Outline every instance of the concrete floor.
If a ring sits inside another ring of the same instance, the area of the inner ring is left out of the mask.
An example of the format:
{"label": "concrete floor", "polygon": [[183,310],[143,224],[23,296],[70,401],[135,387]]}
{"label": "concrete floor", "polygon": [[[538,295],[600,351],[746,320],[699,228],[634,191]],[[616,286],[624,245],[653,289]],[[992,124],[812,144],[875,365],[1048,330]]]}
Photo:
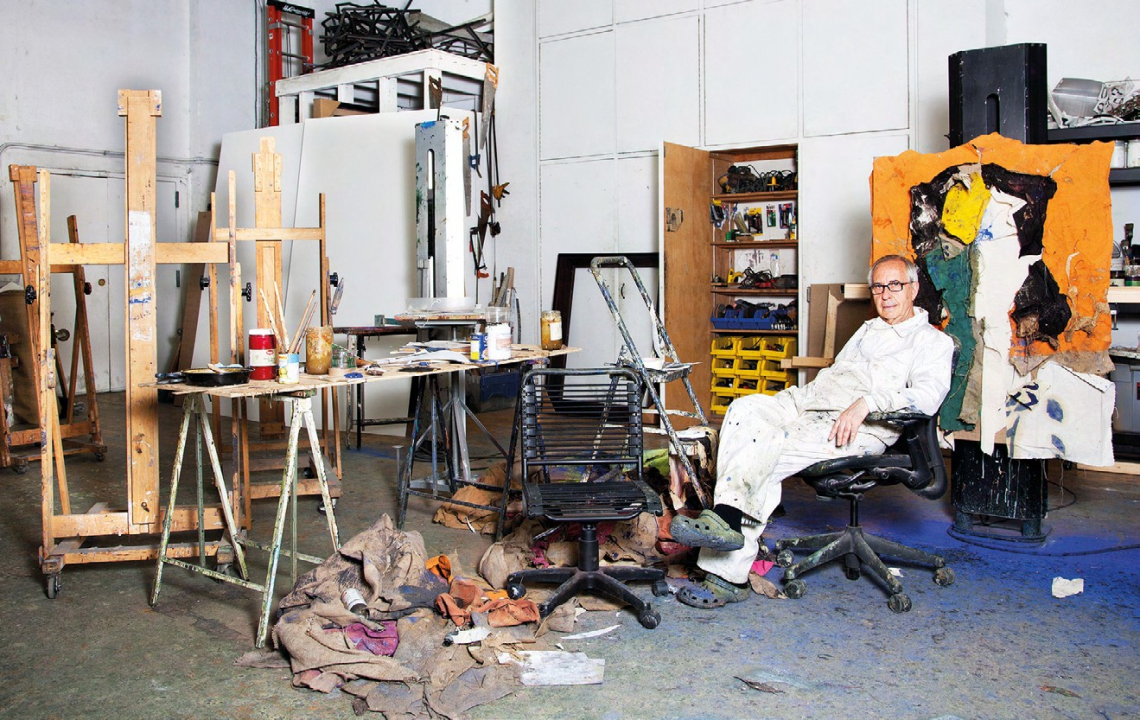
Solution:
{"label": "concrete floor", "polygon": [[[603,685],[528,689],[471,712],[475,718],[996,718],[1140,718],[1140,522],[1140,485],[1133,478],[1069,471],[1063,475],[1064,494],[1052,487],[1052,505],[1076,493],[1077,503],[1049,514],[1052,533],[1044,546],[1018,554],[966,544],[946,535],[952,514],[949,499],[927,502],[897,487],[876,491],[864,505],[864,527],[902,542],[942,552],[958,576],[953,587],[937,587],[927,571],[902,569],[914,610],[898,615],[887,610],[884,592],[868,578],[849,583],[837,565],[807,575],[808,594],[798,601],[757,598],[716,611],[690,609],[669,598],[655,602],[663,617],[660,628],[645,631],[629,612],[584,614],[581,631],[621,624],[615,633],[562,645],[606,661]],[[0,519],[0,664],[7,679],[0,688],[0,718],[353,718],[349,698],[292,689],[288,671],[236,668],[232,662],[252,647],[259,606],[254,593],[172,567],[165,570],[163,596],[156,610],[146,605],[155,570],[152,562],[68,566],[58,598],[47,600],[36,554],[40,541],[40,480],[35,465],[27,476],[0,470],[4,504]],[[336,508],[344,539],[395,506],[393,437],[371,436],[362,451],[347,451],[343,497]],[[96,502],[125,503],[121,393],[100,397],[110,454],[103,464],[86,457],[68,461],[73,505],[81,512]],[[772,525],[769,540],[844,526],[847,507],[818,502],[802,483],[792,480],[785,487],[786,516]],[[471,569],[490,540],[430,523],[431,503],[413,500],[407,528],[423,532],[428,552],[456,552]],[[329,553],[316,498],[301,498],[301,549],[323,556]],[[163,405],[163,487],[168,481],[179,411]],[[1055,576],[1085,579],[1084,594],[1054,599],[1049,590]],[[274,501],[256,503],[254,534],[269,532]],[[506,433],[508,411],[484,414],[491,427]],[[278,576],[279,596],[291,585],[287,571]],[[263,555],[253,552],[254,568],[264,568]],[[490,445],[476,441],[474,454],[485,453]],[[744,680],[765,685],[771,692],[751,688]],[[1125,545],[1130,551],[1097,552]],[[769,575],[779,585],[779,569]]]}

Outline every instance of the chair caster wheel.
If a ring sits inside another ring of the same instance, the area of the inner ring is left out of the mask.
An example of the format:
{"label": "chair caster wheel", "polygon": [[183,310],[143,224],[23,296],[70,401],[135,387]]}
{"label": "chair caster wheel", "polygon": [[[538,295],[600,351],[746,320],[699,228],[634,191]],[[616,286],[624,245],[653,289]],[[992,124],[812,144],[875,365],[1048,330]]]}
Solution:
{"label": "chair caster wheel", "polygon": [[898,593],[890,596],[888,602],[888,606],[891,611],[897,613],[902,613],[910,611],[912,606],[910,598],[905,593]]}
{"label": "chair caster wheel", "polygon": [[782,568],[788,568],[794,564],[794,553],[789,549],[781,549],[776,556],[776,565]]}
{"label": "chair caster wheel", "polygon": [[[327,514],[325,505],[324,505],[323,500],[318,506],[317,510],[319,514],[323,515]],[[331,507],[335,510],[337,502],[337,498],[331,498]]]}
{"label": "chair caster wheel", "polygon": [[105,461],[106,457],[106,453],[102,452],[96,452],[93,454],[96,461],[101,462]]}
{"label": "chair caster wheel", "polygon": [[844,569],[846,578],[851,581],[855,581],[861,578],[861,571],[857,568],[853,568],[845,567]]}
{"label": "chair caster wheel", "polygon": [[647,629],[654,629],[660,625],[661,617],[657,611],[653,610],[647,605],[639,614],[638,617],[639,622]]}
{"label": "chair caster wheel", "polygon": [[657,580],[652,583],[651,591],[654,596],[661,597],[669,595],[669,588],[668,583],[664,580]]}
{"label": "chair caster wheel", "polygon": [[940,586],[948,586],[953,584],[955,580],[955,575],[952,569],[946,567],[937,569],[934,575],[934,582]]}
{"label": "chair caster wheel", "polygon": [[13,466],[14,473],[22,475],[28,473],[29,466],[27,461],[17,461]]}
{"label": "chair caster wheel", "polygon": [[519,599],[525,596],[526,592],[526,588],[520,583],[508,583],[506,587],[508,597],[513,600]]}
{"label": "chair caster wheel", "polygon": [[806,585],[803,580],[796,579],[789,582],[785,585],[784,591],[787,596],[792,599],[801,599],[806,593]]}
{"label": "chair caster wheel", "polygon": [[50,599],[55,599],[61,590],[61,581],[59,573],[46,576],[45,581],[45,586],[46,596]]}

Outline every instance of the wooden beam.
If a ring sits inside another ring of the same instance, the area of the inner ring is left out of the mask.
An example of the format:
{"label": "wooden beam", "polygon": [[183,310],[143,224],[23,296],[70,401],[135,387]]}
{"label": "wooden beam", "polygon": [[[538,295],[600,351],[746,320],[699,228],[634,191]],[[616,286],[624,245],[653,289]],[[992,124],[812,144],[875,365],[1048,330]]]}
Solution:
{"label": "wooden beam", "polygon": [[[324,236],[324,228],[294,228],[267,227],[263,228],[236,228],[236,241],[257,241],[276,240],[280,241],[319,240]],[[229,230],[225,228],[217,228],[214,234],[214,240],[223,242],[229,240]]]}
{"label": "wooden beam", "polygon": [[[131,534],[133,530],[126,511],[79,514],[62,514],[54,516],[52,525],[55,535],[60,538],[73,537],[117,536]],[[197,530],[197,506],[178,506],[172,520],[172,532]],[[206,507],[204,518],[206,530],[224,528],[224,521],[220,507]],[[164,508],[160,515],[160,523],[165,512]]]}
{"label": "wooden beam", "polygon": [[126,245],[125,262],[127,387],[126,419],[127,423],[127,454],[128,513],[133,527],[145,532],[156,530],[159,517],[159,461],[157,407],[157,388],[142,386],[153,381],[157,369],[156,254],[155,248],[156,228],[156,118],[161,115],[161,91],[119,90],[119,115],[126,117],[125,173],[126,179]]}

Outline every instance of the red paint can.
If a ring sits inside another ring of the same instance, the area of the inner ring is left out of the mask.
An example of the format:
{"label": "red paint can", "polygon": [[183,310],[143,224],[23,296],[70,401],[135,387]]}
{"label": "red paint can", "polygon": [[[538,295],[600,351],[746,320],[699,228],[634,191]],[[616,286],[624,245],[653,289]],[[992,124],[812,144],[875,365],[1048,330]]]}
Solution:
{"label": "red paint can", "polygon": [[276,339],[271,329],[254,328],[250,330],[248,348],[249,365],[252,369],[250,380],[276,380],[277,368],[277,356]]}

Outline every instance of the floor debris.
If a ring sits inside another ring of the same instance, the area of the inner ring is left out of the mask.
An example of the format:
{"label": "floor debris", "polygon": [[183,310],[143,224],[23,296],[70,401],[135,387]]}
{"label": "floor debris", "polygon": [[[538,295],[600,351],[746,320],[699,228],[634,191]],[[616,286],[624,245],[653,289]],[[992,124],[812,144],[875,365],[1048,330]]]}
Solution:
{"label": "floor debris", "polygon": [[770,684],[746,679],[735,675],[735,679],[739,680],[752,689],[767,693],[774,694],[784,693],[784,691]]}
{"label": "floor debris", "polygon": [[562,638],[562,640],[577,640],[603,636],[621,627],[620,623],[608,627],[597,630],[580,633],[572,635],[567,635]]}
{"label": "floor debris", "polygon": [[1060,577],[1054,577],[1052,584],[1052,595],[1057,598],[1062,598],[1077,594],[1083,593],[1084,589],[1084,580],[1080,578],[1070,580]]}
{"label": "floor debris", "polygon": [[506,653],[499,653],[499,662],[517,665],[521,668],[520,681],[527,686],[602,684],[605,664],[605,659],[593,659],[579,652],[541,651],[521,651],[513,655]]}

